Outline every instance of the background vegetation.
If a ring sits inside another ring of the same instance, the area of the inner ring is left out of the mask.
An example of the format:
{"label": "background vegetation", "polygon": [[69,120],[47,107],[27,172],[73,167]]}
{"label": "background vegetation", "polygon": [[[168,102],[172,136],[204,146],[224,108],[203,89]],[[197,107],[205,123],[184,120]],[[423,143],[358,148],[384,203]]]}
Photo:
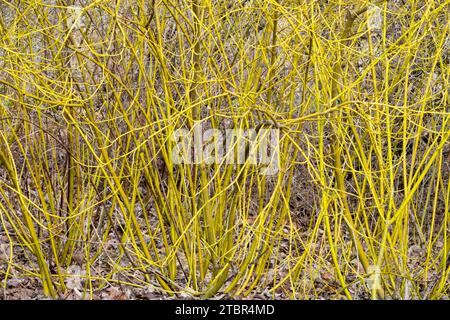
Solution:
{"label": "background vegetation", "polygon": [[[450,209],[449,0],[332,1],[278,0],[97,0],[93,1],[33,0],[0,1],[0,279],[4,297],[115,298],[302,298],[357,299],[367,298],[448,299],[450,263],[449,216]],[[191,129],[199,121],[211,129],[268,127],[280,129],[280,174],[264,177],[253,164],[173,165],[170,160],[172,133],[179,128]]]}

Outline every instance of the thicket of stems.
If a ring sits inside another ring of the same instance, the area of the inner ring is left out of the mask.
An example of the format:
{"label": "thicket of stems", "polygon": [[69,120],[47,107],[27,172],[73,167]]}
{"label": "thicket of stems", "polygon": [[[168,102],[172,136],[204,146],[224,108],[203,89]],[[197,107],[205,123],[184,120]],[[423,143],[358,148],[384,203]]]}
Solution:
{"label": "thicket of stems", "polygon": [[[0,256],[0,279],[5,289],[11,277],[38,278],[46,295],[60,297],[67,293],[68,266],[79,265],[83,271],[82,297],[89,299],[112,282],[142,288],[150,286],[170,295],[182,293],[206,299],[225,292],[232,298],[264,293],[269,297],[302,298],[308,297],[437,298],[448,297],[450,184],[449,65],[450,34],[449,1],[280,1],[276,0],[32,1],[0,1],[0,232],[10,253]],[[193,131],[198,124],[210,128],[254,128],[266,126],[280,130],[279,174],[262,176],[260,167],[250,164],[175,164],[171,161],[172,135],[180,127]]]}

